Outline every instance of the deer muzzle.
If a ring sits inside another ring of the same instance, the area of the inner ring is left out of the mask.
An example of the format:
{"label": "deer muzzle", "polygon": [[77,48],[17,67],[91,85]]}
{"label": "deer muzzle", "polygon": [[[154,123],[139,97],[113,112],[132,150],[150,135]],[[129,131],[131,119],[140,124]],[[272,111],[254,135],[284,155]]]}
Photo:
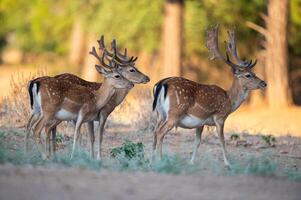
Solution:
{"label": "deer muzzle", "polygon": [[263,81],[262,80],[259,84],[259,88],[262,89],[263,89],[268,85]]}

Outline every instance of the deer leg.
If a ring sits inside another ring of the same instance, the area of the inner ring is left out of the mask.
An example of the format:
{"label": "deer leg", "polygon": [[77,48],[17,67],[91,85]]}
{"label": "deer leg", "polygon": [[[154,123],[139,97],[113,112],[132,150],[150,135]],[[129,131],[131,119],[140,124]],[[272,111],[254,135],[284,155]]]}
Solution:
{"label": "deer leg", "polygon": [[32,114],[29,120],[28,121],[26,129],[25,140],[25,152],[28,152],[29,146],[28,147],[29,137],[30,133],[34,127],[33,126],[37,124],[37,122],[41,120],[42,118],[41,119],[41,114],[39,113],[35,113],[37,114]]}
{"label": "deer leg", "polygon": [[43,149],[41,138],[41,132],[43,128],[45,125],[45,124],[49,118],[50,117],[44,116],[42,116],[39,120],[35,125],[35,126],[33,130],[35,141],[39,151],[42,155],[42,159],[46,159],[48,158],[44,150]]}
{"label": "deer leg", "polygon": [[29,147],[29,137],[30,131],[26,131],[25,135],[26,133],[25,138],[25,151],[27,154]]}
{"label": "deer leg", "polygon": [[158,146],[157,148],[157,152],[159,155],[160,159],[162,159],[162,146],[164,137],[168,131],[169,131],[173,128],[175,123],[174,124],[174,120],[169,120],[163,124],[160,128],[158,133],[157,134],[157,139],[156,137]]}
{"label": "deer leg", "polygon": [[50,147],[51,149],[50,144],[50,131],[51,131],[47,126],[45,129],[46,137],[45,150],[47,158],[49,158],[51,154],[51,151]]}
{"label": "deer leg", "polygon": [[71,155],[71,160],[74,156],[75,148],[76,148],[78,141],[80,133],[80,129],[83,121],[83,117],[81,113],[80,113],[76,122],[76,124],[74,134],[74,138],[72,150]]}
{"label": "deer leg", "polygon": [[36,114],[36,118],[35,116],[33,120],[32,118],[31,128],[30,126],[31,129],[35,129],[35,128],[41,120],[42,120],[43,116],[40,112],[37,116]]}
{"label": "deer leg", "polygon": [[94,158],[94,143],[95,139],[94,130],[94,121],[90,122],[88,122],[88,130],[90,141],[90,154],[91,158]]}
{"label": "deer leg", "polygon": [[39,113],[33,113],[30,118],[27,124],[27,131],[30,131],[33,127],[33,126],[41,117],[41,112],[37,112]]}
{"label": "deer leg", "polygon": [[45,126],[46,139],[45,152],[47,152],[47,157],[50,157],[51,155],[51,151],[50,138],[52,129],[55,123],[50,123]]}
{"label": "deer leg", "polygon": [[[47,124],[45,128],[46,136],[46,140],[47,144],[46,151],[48,150],[49,155],[54,155],[55,151],[54,149],[56,144],[55,142],[56,136],[56,126],[60,123],[62,122],[57,120],[56,120],[51,123]],[[52,146],[50,142],[50,137],[52,134]]]}
{"label": "deer leg", "polygon": [[158,118],[157,123],[154,130],[153,148],[152,155],[152,160],[156,159],[155,158],[155,153],[157,145],[157,135],[159,130],[161,129],[164,122],[163,118],[162,117],[158,111],[157,112],[157,116]]}
{"label": "deer leg", "polygon": [[57,129],[55,125],[51,130],[52,138],[52,143],[51,154],[54,155],[55,155],[56,151],[56,135]]}
{"label": "deer leg", "polygon": [[164,121],[162,116],[159,111],[155,112],[157,113],[157,119],[158,117],[157,121],[154,131],[154,136],[153,151],[156,147],[156,133],[158,129],[159,131],[159,127],[163,126],[161,125],[166,121]]}
{"label": "deer leg", "polygon": [[98,133],[99,135],[98,147],[98,151],[97,158],[99,161],[101,158],[101,151],[102,143],[104,132],[104,126],[107,119],[108,115],[107,113],[102,113],[101,111],[99,121]]}
{"label": "deer leg", "polygon": [[198,149],[200,145],[201,141],[201,140],[203,129],[204,126],[200,126],[202,127],[198,127],[196,130],[196,135],[194,143],[194,147],[192,156],[190,162],[192,164],[194,164],[195,159],[197,152]]}
{"label": "deer leg", "polygon": [[219,119],[216,117],[214,117],[214,120],[216,127],[217,132],[219,136],[222,148],[223,157],[224,163],[227,167],[230,167],[230,164],[227,158],[227,154],[225,145],[224,132],[224,121],[223,119]]}
{"label": "deer leg", "polygon": [[32,113],[30,117],[26,126],[26,131],[29,132],[31,128],[33,119],[36,115],[34,114],[36,113]]}

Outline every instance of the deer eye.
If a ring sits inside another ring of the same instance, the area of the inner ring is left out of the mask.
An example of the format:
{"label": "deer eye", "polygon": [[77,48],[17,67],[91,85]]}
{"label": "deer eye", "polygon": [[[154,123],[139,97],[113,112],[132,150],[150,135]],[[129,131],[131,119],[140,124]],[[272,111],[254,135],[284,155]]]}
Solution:
{"label": "deer eye", "polygon": [[245,76],[246,78],[250,78],[252,76],[250,74],[246,74]]}
{"label": "deer eye", "polygon": [[136,72],[136,70],[132,68],[133,69],[128,70],[131,72]]}
{"label": "deer eye", "polygon": [[121,78],[120,77],[120,75],[115,75],[114,77],[117,79]]}

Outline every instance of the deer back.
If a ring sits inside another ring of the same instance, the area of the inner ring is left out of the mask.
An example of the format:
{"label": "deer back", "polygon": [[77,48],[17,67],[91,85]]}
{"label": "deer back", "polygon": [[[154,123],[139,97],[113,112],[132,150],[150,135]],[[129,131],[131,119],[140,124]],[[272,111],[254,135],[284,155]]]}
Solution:
{"label": "deer back", "polygon": [[[200,84],[181,77],[172,77],[162,81],[157,84],[156,88],[160,87],[165,87],[166,92],[165,99],[168,98],[169,104],[169,109],[168,113],[177,115],[178,117],[182,115],[191,115],[196,116],[200,118],[206,118],[213,114],[219,113],[223,115],[227,115],[230,111],[231,103],[227,95],[226,91],[219,87],[215,85],[210,85]],[[156,104],[153,106],[156,107]]]}
{"label": "deer back", "polygon": [[71,84],[75,84],[83,86],[93,91],[94,90],[98,90],[101,86],[102,83],[94,82],[87,81],[73,74],[68,73],[64,73],[55,76],[53,77],[60,81],[60,80],[67,81],[71,86]]}

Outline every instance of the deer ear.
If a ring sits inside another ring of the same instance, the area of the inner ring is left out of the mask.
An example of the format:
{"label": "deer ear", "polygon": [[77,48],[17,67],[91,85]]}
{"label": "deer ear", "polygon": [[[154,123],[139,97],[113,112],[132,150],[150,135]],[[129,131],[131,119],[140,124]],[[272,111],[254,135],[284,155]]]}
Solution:
{"label": "deer ear", "polygon": [[117,67],[117,71],[120,72],[122,72],[122,66],[118,65]]}
{"label": "deer ear", "polygon": [[238,75],[239,73],[239,69],[232,67],[231,66],[231,70],[234,75]]}
{"label": "deer ear", "polygon": [[101,67],[97,65],[95,65],[95,67],[98,73],[99,73],[106,77],[109,75],[109,71],[108,71],[102,67]]}

